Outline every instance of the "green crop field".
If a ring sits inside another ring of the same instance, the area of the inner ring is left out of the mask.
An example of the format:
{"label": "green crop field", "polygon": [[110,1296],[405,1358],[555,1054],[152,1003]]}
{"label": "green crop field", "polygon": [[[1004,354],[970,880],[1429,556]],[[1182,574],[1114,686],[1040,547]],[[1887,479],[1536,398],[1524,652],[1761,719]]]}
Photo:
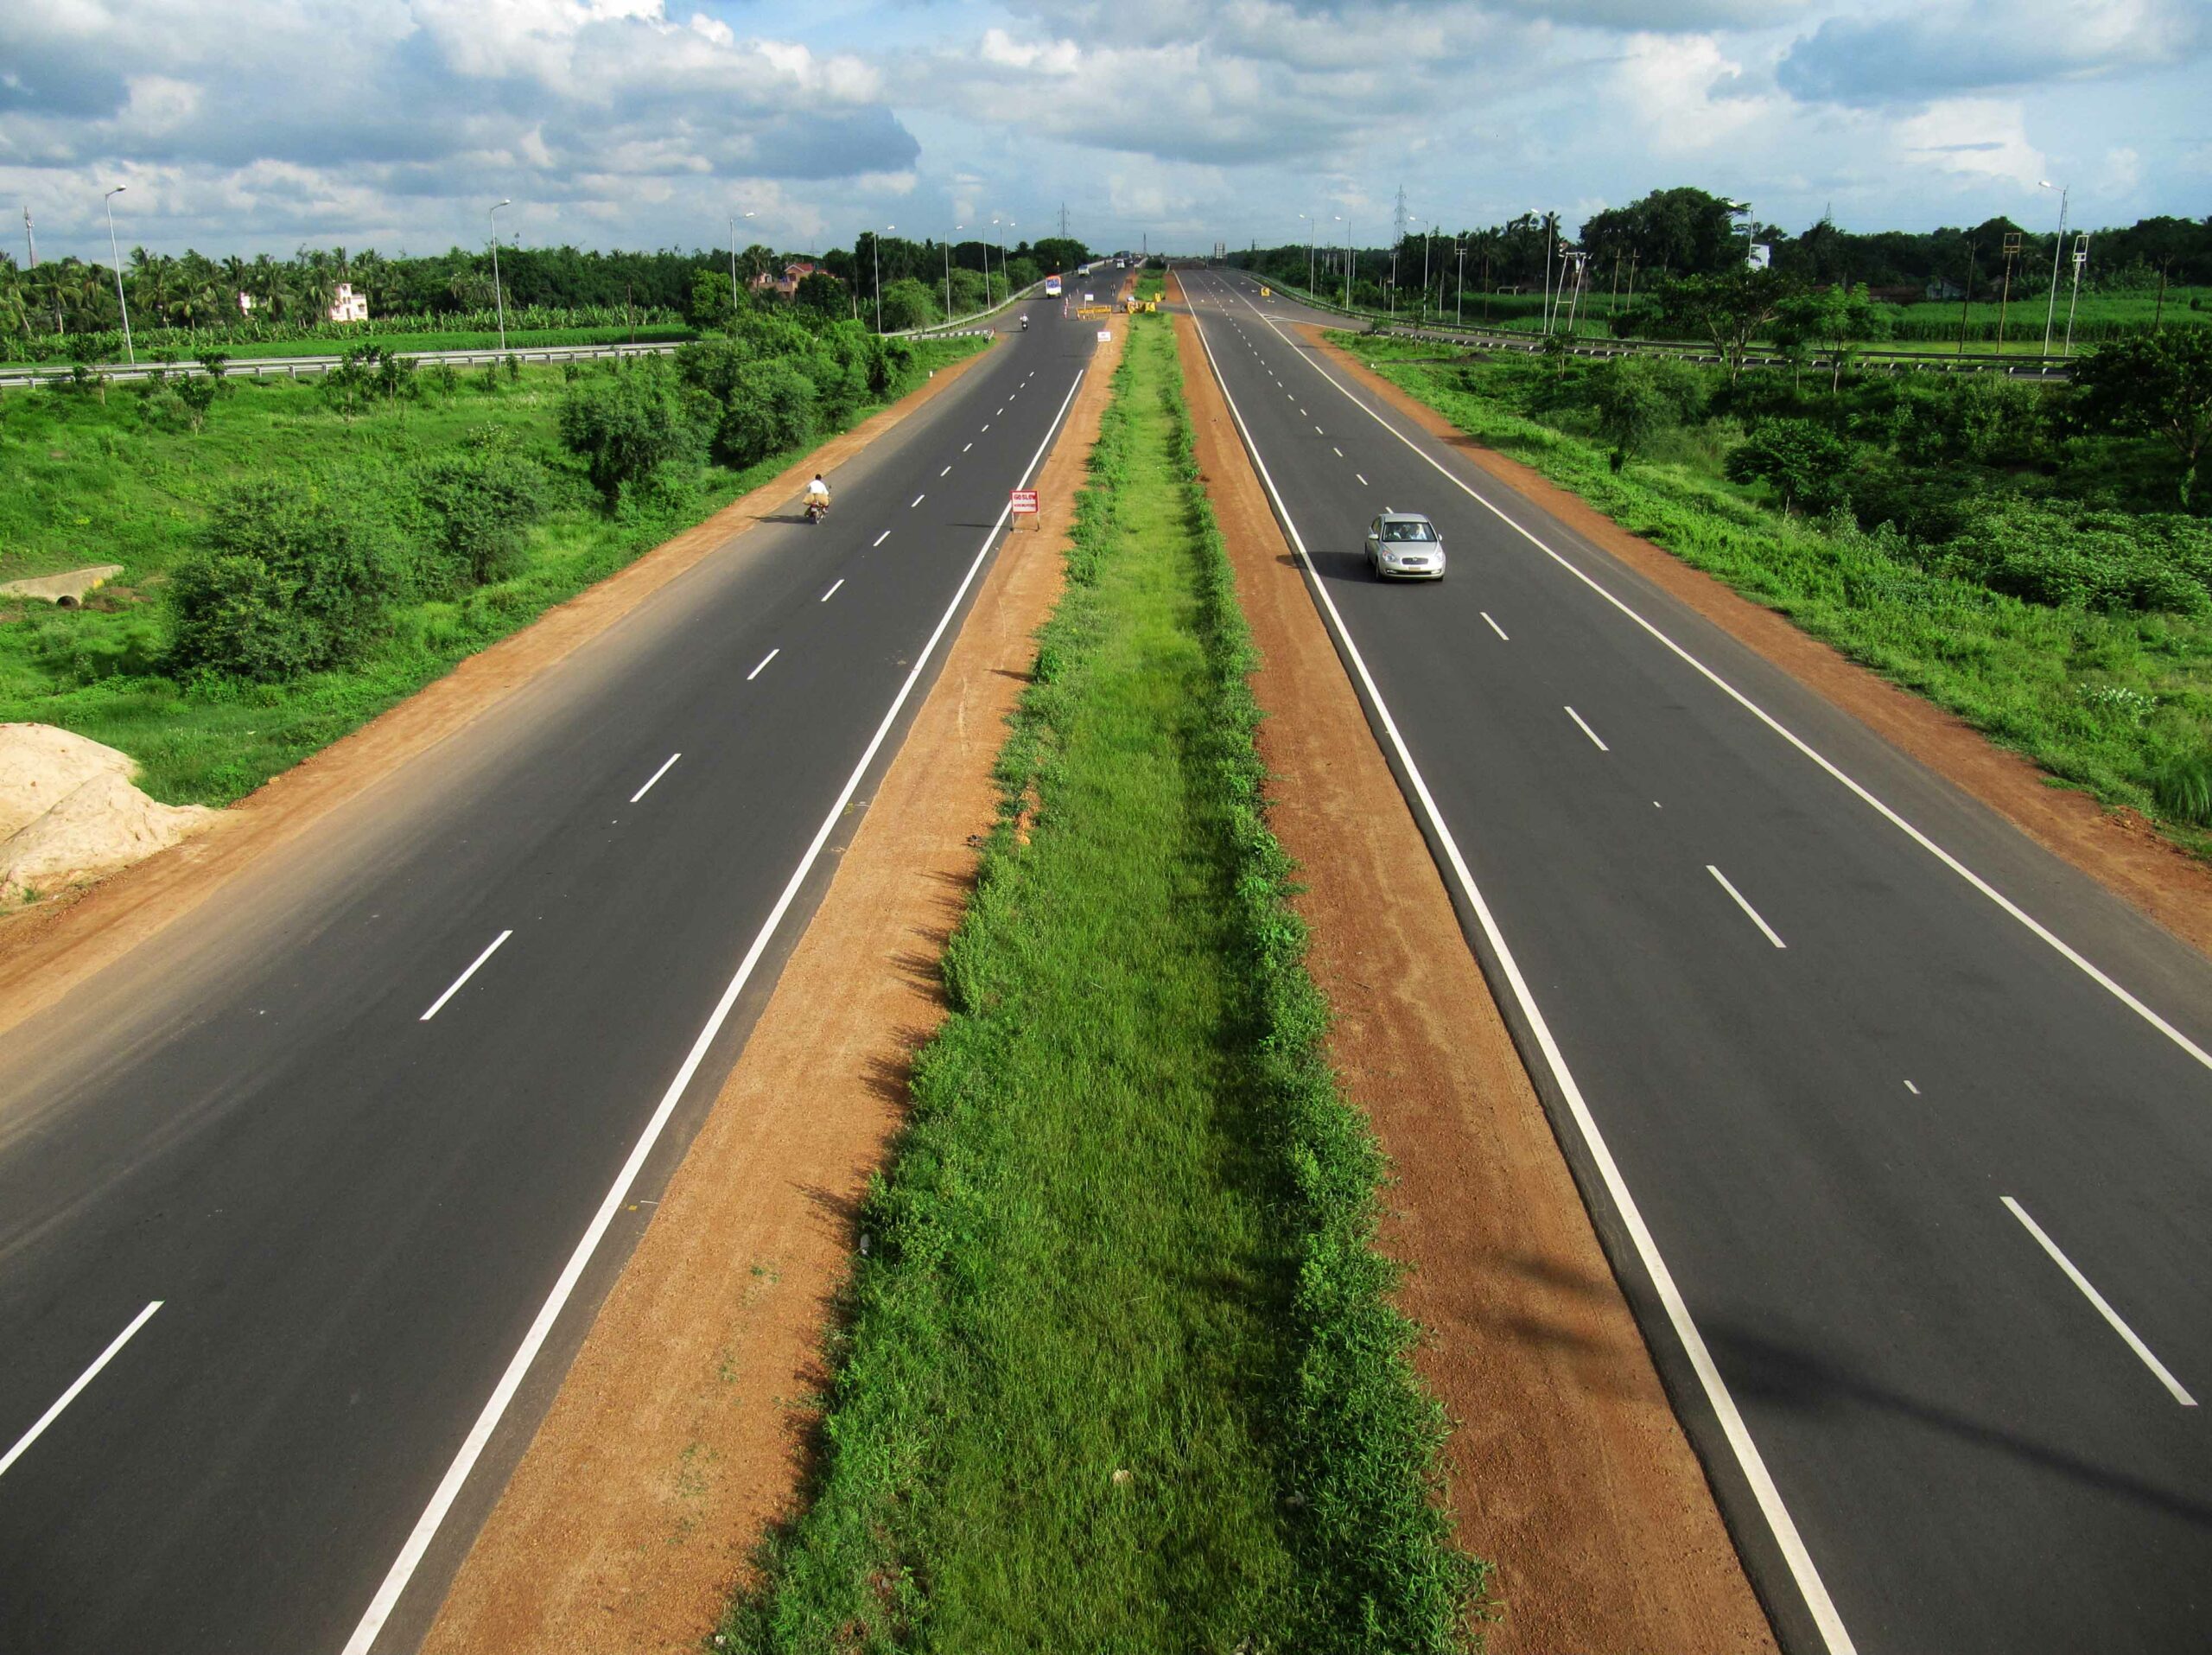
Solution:
{"label": "green crop field", "polygon": [[1381,1162],[1363,1120],[1338,1098],[1319,1045],[1326,1014],[1303,967],[1304,933],[1285,901],[1290,868],[1263,821],[1247,639],[1224,554],[1196,478],[1169,326],[1139,315],[1083,494],[1066,595],[1046,631],[1000,769],[1002,812],[943,970],[955,1012],[915,1065],[910,1130],[870,1198],[810,1508],[767,1548],[764,1586],[734,1606],[721,1635],[736,1649],[813,1652],[904,1648],[993,1652],[1441,1652],[1460,1647],[1481,1568],[1454,1552],[1433,1490],[1440,1416],[1402,1359],[1412,1331],[1385,1300],[1393,1275],[1370,1246]]}
{"label": "green crop field", "polygon": [[[354,728],[450,668],[772,474],[796,455],[781,453],[741,469],[695,461],[605,510],[556,429],[569,374],[552,366],[457,375],[445,390],[426,373],[421,395],[343,417],[316,381],[232,379],[197,432],[161,392],[110,385],[102,394],[44,390],[0,394],[0,581],[99,563],[121,563],[124,572],[81,609],[59,610],[41,602],[0,599],[0,720],[56,723],[129,753],[142,764],[141,785],[165,801],[224,805]],[[163,670],[174,627],[166,596],[174,570],[202,548],[219,504],[240,486],[274,481],[301,500],[344,503],[409,551],[421,533],[413,490],[424,468],[490,438],[544,476],[545,512],[527,533],[519,568],[464,593],[398,602],[374,651],[346,667],[269,682]],[[887,399],[985,343],[964,339],[917,343]]]}

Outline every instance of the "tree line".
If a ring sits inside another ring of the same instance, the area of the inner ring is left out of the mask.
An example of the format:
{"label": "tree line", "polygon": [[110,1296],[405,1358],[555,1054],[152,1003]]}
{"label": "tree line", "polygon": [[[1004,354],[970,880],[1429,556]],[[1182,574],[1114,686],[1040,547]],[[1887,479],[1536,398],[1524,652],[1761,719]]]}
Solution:
{"label": "tree line", "polygon": [[[1975,225],[1921,232],[1847,232],[1825,215],[1797,234],[1700,188],[1682,187],[1655,191],[1635,201],[1595,213],[1571,230],[1558,213],[1526,213],[1499,225],[1414,232],[1395,245],[1345,251],[1296,244],[1234,254],[1230,261],[1303,286],[1311,270],[1317,287],[1342,297],[1348,281],[1353,304],[1417,306],[1425,286],[1432,304],[1449,303],[1463,275],[1470,294],[1544,288],[1548,267],[1555,283],[1563,251],[1586,255],[1586,289],[1638,290],[1675,278],[1717,276],[1744,264],[1751,245],[1766,247],[1771,270],[1808,285],[1866,286],[1878,296],[1906,301],[1929,290],[1993,296],[2006,276],[2008,237],[2018,238],[2011,262],[2011,296],[2029,299],[2048,293],[2056,240],[2055,225],[2031,230],[2000,215]],[[2161,216],[2088,232],[2090,258],[2083,277],[2083,291],[2148,293],[2160,286],[2212,285],[2212,220]]]}
{"label": "tree line", "polygon": [[[271,330],[333,326],[327,319],[340,283],[365,298],[372,320],[416,318],[429,325],[505,309],[568,316],[567,325],[644,324],[698,317],[702,278],[716,278],[728,305],[731,268],[750,299],[756,277],[779,277],[796,261],[814,264],[817,278],[798,298],[816,310],[874,324],[880,296],[886,332],[941,320],[948,283],[956,313],[1088,258],[1081,242],[1052,237],[1005,248],[970,239],[953,245],[862,233],[853,246],[817,253],[779,252],[760,243],[739,249],[635,251],[500,245],[495,264],[490,248],[416,256],[303,246],[291,258],[157,254],[138,246],[125,258],[121,278],[134,333],[227,331],[244,340],[275,335]],[[28,269],[0,252],[0,337],[28,341],[120,334],[116,273],[106,264],[68,257]]]}

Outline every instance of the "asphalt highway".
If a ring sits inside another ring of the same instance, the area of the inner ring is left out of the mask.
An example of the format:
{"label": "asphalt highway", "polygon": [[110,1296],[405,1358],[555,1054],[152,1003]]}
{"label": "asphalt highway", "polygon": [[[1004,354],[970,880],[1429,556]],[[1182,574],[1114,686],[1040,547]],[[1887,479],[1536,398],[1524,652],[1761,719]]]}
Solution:
{"label": "asphalt highway", "polygon": [[[1292,328],[1335,320],[1268,299],[1242,273],[1183,268],[1180,275],[1243,434],[1445,874],[1764,1599],[1789,1650],[1952,1655],[2068,1650],[2160,1652],[2212,1647],[2212,964],[1351,381]],[[1386,507],[1431,514],[1450,558],[1442,582],[1383,585],[1360,552],[1366,523]]]}
{"label": "asphalt highway", "polygon": [[1002,535],[1009,491],[1029,479],[1090,359],[1096,329],[1041,302],[1016,309],[987,358],[832,478],[837,500],[827,523],[806,525],[795,499],[456,735],[325,820],[0,1045],[0,1652],[356,1652],[411,1648],[761,1004]]}

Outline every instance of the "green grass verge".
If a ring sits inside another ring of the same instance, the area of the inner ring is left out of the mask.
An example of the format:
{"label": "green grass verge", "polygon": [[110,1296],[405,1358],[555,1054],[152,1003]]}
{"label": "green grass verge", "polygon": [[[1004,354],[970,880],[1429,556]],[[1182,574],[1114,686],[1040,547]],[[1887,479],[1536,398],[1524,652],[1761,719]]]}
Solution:
{"label": "green grass verge", "polygon": [[[451,396],[433,395],[346,422],[327,408],[313,383],[238,380],[198,433],[147,417],[135,393],[111,386],[105,402],[65,392],[10,393],[0,402],[0,581],[102,563],[123,563],[124,573],[82,611],[0,599],[0,720],[54,723],[123,750],[141,763],[140,786],[165,802],[226,805],[363,723],[480,651],[772,476],[798,455],[795,449],[739,472],[710,464],[609,516],[560,443],[555,425],[564,379],[559,366],[529,366],[487,389],[472,373]],[[554,478],[554,509],[531,532],[529,564],[518,576],[448,600],[403,606],[385,646],[361,667],[277,684],[181,684],[152,671],[167,641],[167,614],[158,595],[170,565],[196,545],[217,499],[239,481],[276,476],[302,490],[342,493],[373,502],[403,496],[416,467],[486,426],[499,428]],[[983,349],[988,341],[917,341],[909,373],[884,401],[916,388],[931,371]]]}
{"label": "green grass verge", "polygon": [[1066,595],[1039,638],[1035,672],[998,763],[1001,811],[944,970],[953,1014],[914,1066],[911,1123],[890,1171],[871,1187],[809,1510],[765,1547],[766,1584],[728,1613],[723,1635],[748,1651],[1437,1652],[1461,1647],[1486,1569],[1452,1550],[1433,1462],[1444,1422],[1405,1360],[1414,1330],[1387,1302],[1395,1274],[1371,1245],[1382,1159],[1363,1118],[1340,1099],[1323,1053],[1325,1008],[1303,968],[1305,933],[1287,903],[1292,867],[1266,825],[1249,641],[1221,539],[1198,481],[1168,324],[1137,317],[1077,511]]}
{"label": "green grass verge", "polygon": [[1160,300],[1163,298],[1166,272],[1164,266],[1149,266],[1139,271],[1135,287],[1135,295],[1141,300]]}
{"label": "green grass verge", "polygon": [[1337,332],[1329,336],[1479,442],[1529,465],[1632,532],[1650,540],[1891,680],[1961,716],[1980,731],[2109,805],[2139,809],[2177,843],[2200,856],[2212,856],[2212,833],[2177,816],[2165,803],[2212,748],[2212,618],[2160,613],[2111,613],[2032,604],[1967,581],[1937,576],[1883,555],[1877,540],[1848,525],[1783,517],[1708,472],[1716,458],[1685,438],[1675,458],[1610,469],[1606,446],[1516,412],[1480,392],[1482,368],[1399,360],[1434,347]]}

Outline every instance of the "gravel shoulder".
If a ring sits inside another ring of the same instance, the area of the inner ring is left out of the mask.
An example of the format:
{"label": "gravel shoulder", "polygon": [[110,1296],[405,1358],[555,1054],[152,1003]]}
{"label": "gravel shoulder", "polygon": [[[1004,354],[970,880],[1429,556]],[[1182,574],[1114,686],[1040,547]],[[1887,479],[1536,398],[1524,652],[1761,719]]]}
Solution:
{"label": "gravel shoulder", "polygon": [[1457,1423],[1445,1457],[1461,1544],[1496,1564],[1499,1618],[1485,1635],[1491,1651],[1764,1652],[1776,1647],[1694,1453],[1684,1437],[1421,835],[1383,758],[1243,448],[1187,315],[1177,321],[1201,466],[1236,570],[1239,595],[1265,662],[1255,685],[1268,717],[1260,742],[1274,780],[1272,824],[1309,885],[1298,907],[1313,931],[1309,966],[1335,1013],[1331,1049],[1350,1098],[1368,1112],[1395,1170],[1382,1241],[1411,1271],[1400,1302],[1427,1331],[1415,1363]]}
{"label": "gravel shoulder", "polygon": [[823,1344],[856,1240],[854,1219],[870,1174],[882,1163],[903,1117],[909,1056],[944,1017],[938,958],[963,911],[976,863],[976,843],[995,818],[998,794],[990,773],[1033,652],[1032,635],[1057,599],[1071,502],[1097,430],[1122,338],[1119,328],[1098,353],[1040,475],[1041,525],[1010,536],[737,1063],[585,1341],[544,1420],[459,1572],[423,1649],[432,1655],[489,1651],[692,1652],[721,1614],[768,1526],[792,1512],[810,1460],[819,1395],[828,1380]]}

